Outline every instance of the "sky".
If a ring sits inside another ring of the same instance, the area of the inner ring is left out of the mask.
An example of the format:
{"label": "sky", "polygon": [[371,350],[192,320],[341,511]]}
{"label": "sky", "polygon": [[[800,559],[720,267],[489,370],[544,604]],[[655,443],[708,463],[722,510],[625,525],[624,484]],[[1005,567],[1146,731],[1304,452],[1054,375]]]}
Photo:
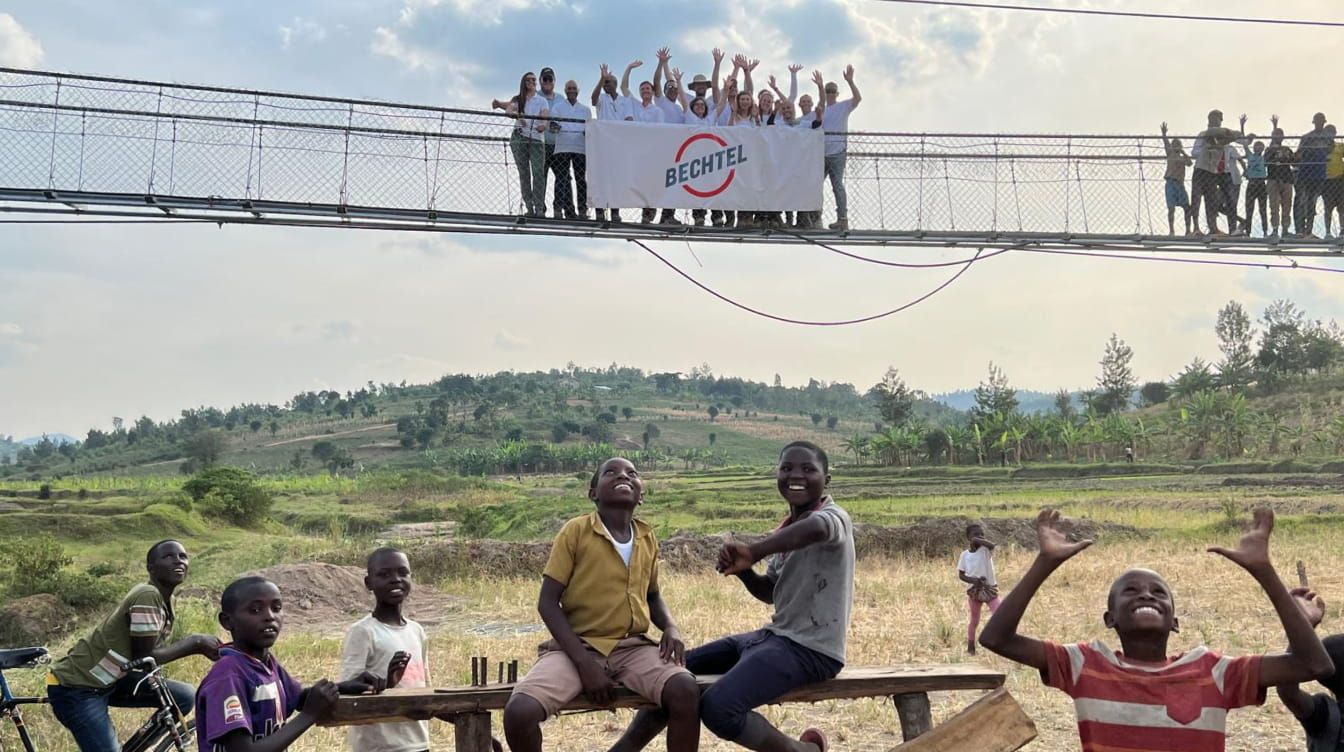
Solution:
{"label": "sky", "polygon": [[[978,264],[942,293],[900,315],[854,327],[806,328],[764,321],[706,296],[633,245],[617,241],[443,237],[342,230],[250,227],[0,225],[0,436],[108,428],[113,417],[171,419],[183,407],[283,401],[301,390],[436,379],[441,374],[620,363],[663,372],[709,363],[715,373],[798,384],[813,378],[870,387],[893,365],[912,387],[935,393],[975,386],[993,360],[1019,388],[1049,390],[1092,386],[1106,339],[1115,332],[1134,348],[1133,368],[1139,380],[1167,379],[1195,356],[1216,359],[1213,325],[1218,307],[1235,298],[1257,315],[1272,299],[1289,296],[1316,319],[1344,318],[1344,279],[1335,275],[1008,254]],[[1337,58],[1337,33],[1327,29],[1141,20],[920,7],[864,0],[703,2],[524,0],[308,0],[293,2],[151,0],[135,3],[0,0],[0,66],[477,108],[512,92],[521,72],[549,66],[587,88],[603,62],[618,66],[669,45],[675,66],[707,73],[713,46],[763,59],[763,70],[779,74],[794,61],[835,74],[852,63],[865,100],[850,121],[855,130],[1093,133],[1153,131],[1162,120],[1193,133],[1211,107],[1250,114],[1253,130],[1277,112],[1290,132],[1309,130],[1312,112],[1332,109],[1319,78],[1301,74]],[[896,307],[941,283],[952,271],[882,269],[808,248],[670,244],[659,247],[696,277],[743,301],[782,315],[822,320],[858,317]],[[1344,12],[1318,0],[1225,1],[1219,14],[1344,20]],[[1091,1],[1085,7],[1198,13],[1207,3]],[[964,252],[903,249],[922,262],[964,257]]]}

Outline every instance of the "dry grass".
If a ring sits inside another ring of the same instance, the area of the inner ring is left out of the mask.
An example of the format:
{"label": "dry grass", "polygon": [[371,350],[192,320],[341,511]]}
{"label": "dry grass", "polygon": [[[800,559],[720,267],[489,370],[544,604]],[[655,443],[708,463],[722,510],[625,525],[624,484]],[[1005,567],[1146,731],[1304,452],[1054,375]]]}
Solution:
{"label": "dry grass", "polygon": [[[1101,624],[1105,593],[1112,578],[1128,565],[1151,565],[1166,575],[1175,590],[1183,631],[1172,638],[1173,653],[1202,643],[1234,655],[1280,649],[1284,641],[1281,628],[1252,580],[1230,563],[1204,552],[1202,543],[1123,540],[1092,548],[1070,563],[1048,583],[1028,613],[1023,631],[1064,641],[1113,640]],[[852,665],[964,662],[965,600],[953,570],[954,550],[943,560],[866,560],[860,564],[849,653]],[[758,628],[768,616],[768,607],[755,603],[735,581],[708,574],[668,574],[664,592],[688,639],[694,644],[728,633]],[[770,709],[768,715],[791,733],[813,723],[829,730],[835,750],[885,750],[899,742],[899,727],[890,702],[872,699]],[[530,664],[540,635],[484,635],[454,628],[431,635],[431,666],[436,684],[467,684],[471,654]],[[1008,686],[1036,722],[1041,736],[1028,749],[1038,752],[1061,752],[1078,748],[1070,703],[1062,694],[1043,687],[1036,676],[993,656],[975,658],[1009,673]],[[450,581],[438,583],[443,591],[462,598],[469,618],[454,623],[535,623],[536,579]],[[1307,560],[1316,588],[1344,599],[1344,575],[1339,574],[1342,557],[1327,531],[1301,531],[1280,535],[1273,546],[1280,571],[1291,576],[1295,559]],[[1272,695],[1264,707],[1237,711],[1231,715],[1229,751],[1297,750],[1303,747],[1297,725]],[[549,749],[602,750],[616,738],[630,714],[596,713],[558,719],[545,726]],[[339,656],[339,640],[287,632],[277,652],[290,671],[306,682],[334,671]],[[27,713],[41,750],[70,749],[69,739],[43,709]],[[1009,587],[1030,562],[1030,552],[1002,549],[996,559],[1002,583]],[[325,752],[345,746],[342,730],[324,729],[308,733],[294,749]],[[972,701],[973,693],[934,695],[935,719],[946,717]],[[187,602],[181,609],[183,621],[198,629],[208,623],[207,605]],[[179,679],[196,680],[206,665],[194,658],[172,668]],[[451,727],[436,722],[433,739],[437,749],[452,748]],[[120,726],[126,734],[142,712],[115,711]],[[705,734],[703,750],[728,750],[734,747]],[[19,689],[36,690],[39,678],[30,674],[19,678]],[[1325,628],[1338,629],[1340,610],[1331,605]]]}

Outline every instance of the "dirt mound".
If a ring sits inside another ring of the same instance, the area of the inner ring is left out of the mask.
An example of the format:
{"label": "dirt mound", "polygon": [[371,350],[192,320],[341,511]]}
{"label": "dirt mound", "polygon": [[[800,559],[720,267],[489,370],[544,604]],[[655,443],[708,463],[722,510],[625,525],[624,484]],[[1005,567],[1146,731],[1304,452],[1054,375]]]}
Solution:
{"label": "dirt mound", "polygon": [[[342,633],[350,623],[369,611],[372,605],[372,598],[363,585],[364,571],[359,568],[316,562],[275,566],[246,574],[263,576],[276,583],[285,599],[285,628],[313,632]],[[426,585],[416,584],[405,607],[406,614],[428,628],[436,626],[450,618],[461,606],[460,599],[441,593]]]}
{"label": "dirt mound", "polygon": [[10,648],[44,644],[77,625],[78,613],[53,594],[39,593],[10,601],[0,606],[0,644]]}
{"label": "dirt mound", "polygon": [[[963,517],[935,517],[904,526],[855,525],[856,556],[946,556],[965,546],[965,526],[973,521],[983,523],[987,535],[999,545],[1011,544],[1030,549],[1037,546],[1033,520],[993,518],[988,520],[974,520]],[[507,576],[539,574],[545,566],[551,546],[549,542],[513,542],[478,540],[434,542],[416,549],[411,553],[418,571],[431,571],[436,576],[467,575]],[[692,535],[676,534],[660,542],[660,556],[665,568],[683,571],[699,570],[712,565],[727,535]],[[1078,519],[1066,519],[1061,523],[1066,532],[1079,538],[1134,537],[1141,535],[1137,528]],[[736,534],[735,539],[750,543],[764,537],[758,534]]]}

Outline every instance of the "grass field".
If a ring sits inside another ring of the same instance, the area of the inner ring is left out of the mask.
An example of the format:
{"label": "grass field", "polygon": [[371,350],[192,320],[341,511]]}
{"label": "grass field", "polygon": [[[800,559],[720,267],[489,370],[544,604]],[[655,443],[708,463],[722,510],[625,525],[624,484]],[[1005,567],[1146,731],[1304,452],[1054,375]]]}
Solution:
{"label": "grass field", "polygon": [[[1227,475],[1159,474],[1122,477],[1015,479],[994,469],[904,475],[885,469],[838,470],[832,491],[858,523],[939,531],[938,540],[955,540],[963,517],[1021,523],[1045,505],[1103,525],[1098,544],[1070,563],[1046,585],[1024,621],[1024,631],[1065,641],[1114,640],[1101,624],[1106,589],[1114,576],[1129,565],[1153,566],[1173,584],[1183,632],[1173,637],[1172,652],[1203,644],[1235,654],[1281,649],[1285,638],[1256,583],[1230,563],[1202,551],[1207,544],[1236,542],[1235,520],[1257,503],[1269,503],[1281,515],[1272,548],[1280,572],[1291,574],[1295,560],[1306,561],[1315,585],[1331,603],[1324,630],[1339,630],[1344,584],[1338,534],[1344,519],[1344,485],[1318,474],[1316,486],[1288,476],[1246,476],[1265,486],[1226,485]],[[449,521],[501,543],[546,540],[563,519],[589,510],[585,482],[572,475],[489,481],[386,475],[351,479],[301,477],[266,480],[278,499],[273,521],[257,531],[228,527],[156,501],[172,493],[180,478],[142,477],[58,482],[52,501],[3,495],[30,487],[0,484],[0,537],[44,529],[59,537],[81,566],[110,561],[127,575],[135,574],[144,546],[164,535],[181,536],[194,556],[190,585],[205,590],[179,600],[179,627],[183,632],[215,630],[209,596],[240,571],[295,561],[354,562],[395,522]],[[849,651],[851,665],[980,661],[1009,673],[1008,686],[1036,722],[1041,736],[1027,749],[1054,752],[1077,749],[1071,704],[1062,694],[1043,688],[1034,673],[985,654],[966,658],[964,595],[953,568],[958,548],[949,544],[935,556],[876,554],[860,559]],[[501,569],[465,573],[424,566],[419,579],[453,598],[453,618],[431,633],[431,671],[437,684],[466,684],[471,654],[530,664],[541,634],[481,625],[534,626],[538,573]],[[765,469],[653,473],[643,514],[665,538],[681,533],[763,532],[773,527],[784,510]],[[715,575],[706,567],[665,573],[663,590],[690,644],[761,626],[770,614],[735,582]],[[885,750],[899,742],[899,727],[889,701],[830,702],[769,711],[790,732],[813,723],[829,729],[835,750]],[[1228,750],[1301,750],[1297,725],[1271,694],[1266,706],[1232,713]],[[295,676],[311,680],[335,671],[340,645],[330,630],[290,628],[276,652]],[[562,718],[545,726],[550,749],[605,749],[630,715],[595,713]],[[1008,541],[995,555],[1002,587],[1010,588],[1029,563],[1032,551]],[[68,750],[69,739],[42,708],[27,713],[39,749]],[[344,744],[340,730],[320,730],[307,735],[295,749],[324,752]],[[973,693],[934,695],[935,719],[948,716],[974,699]],[[191,658],[170,668],[173,676],[195,681],[207,664]],[[40,690],[40,671],[9,674],[19,691]],[[435,724],[435,747],[451,749],[451,727]],[[116,710],[119,725],[127,732],[142,714]],[[705,735],[704,750],[734,748]],[[68,636],[50,642],[57,655],[73,640]],[[0,748],[13,742],[12,729],[0,728]],[[88,498],[72,496],[82,486]]]}

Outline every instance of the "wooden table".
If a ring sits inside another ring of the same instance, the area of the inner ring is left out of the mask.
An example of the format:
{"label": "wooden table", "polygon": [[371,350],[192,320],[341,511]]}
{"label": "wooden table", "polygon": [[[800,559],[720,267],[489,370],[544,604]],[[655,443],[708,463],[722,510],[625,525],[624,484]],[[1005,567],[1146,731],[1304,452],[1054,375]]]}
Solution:
{"label": "wooden table", "polygon": [[[779,698],[776,703],[816,702],[821,700],[893,697],[904,739],[910,741],[930,731],[932,725],[928,693],[933,691],[994,690],[1002,686],[1006,677],[1000,672],[969,663],[846,668],[833,679],[799,688]],[[504,709],[514,685],[498,684],[481,687],[401,690],[393,689],[379,695],[343,696],[338,701],[332,718],[324,725],[356,725],[447,716],[455,716],[457,752],[490,752],[490,712]],[[563,711],[650,707],[652,703],[624,688],[619,688],[611,706],[597,706],[582,695],[564,707]],[[718,675],[697,676],[701,691],[713,685]],[[1001,698],[990,705],[1001,707]],[[1006,693],[995,693],[996,698],[1006,697]]]}

